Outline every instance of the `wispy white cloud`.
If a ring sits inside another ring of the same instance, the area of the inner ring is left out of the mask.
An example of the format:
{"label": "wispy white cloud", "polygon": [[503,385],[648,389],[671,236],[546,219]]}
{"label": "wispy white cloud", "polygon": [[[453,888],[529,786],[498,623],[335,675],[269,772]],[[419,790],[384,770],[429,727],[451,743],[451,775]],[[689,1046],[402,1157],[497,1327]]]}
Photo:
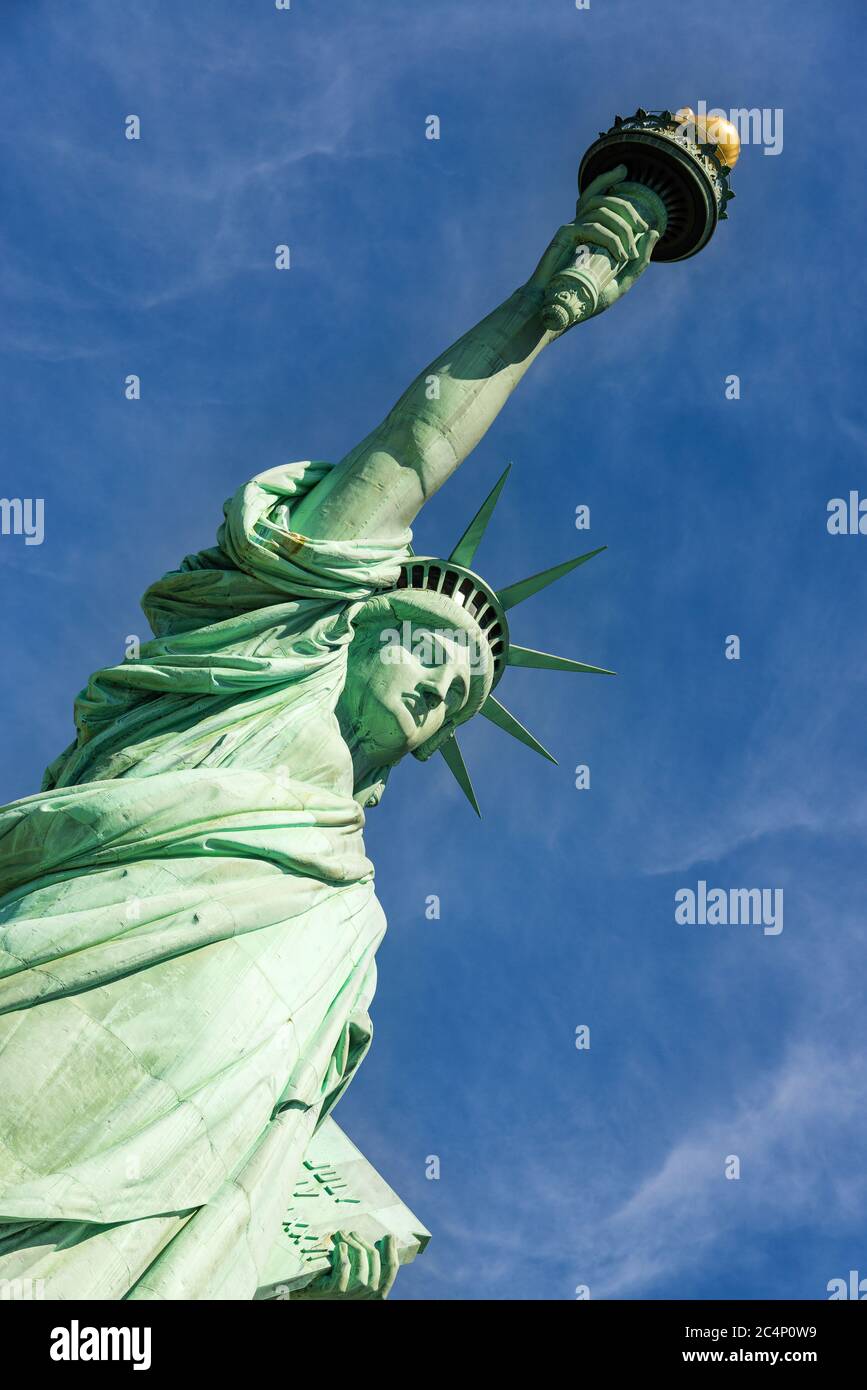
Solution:
{"label": "wispy white cloud", "polygon": [[[702,1263],[724,1268],[727,1245],[745,1225],[756,1235],[767,1235],[820,1219],[825,1230],[858,1228],[867,1214],[867,1172],[845,1158],[864,1146],[863,1116],[867,1090],[867,1061],[860,1053],[836,1054],[807,1043],[794,1046],[782,1066],[766,1079],[752,1081],[728,1112],[709,1119],[680,1138],[652,1173],[609,1215],[584,1226],[579,1237],[586,1266],[593,1269],[593,1293],[600,1297],[640,1296],[649,1286]],[[740,1158],[740,1179],[725,1178],[725,1162],[731,1154]],[[836,1272],[816,1270],[816,1297],[821,1297],[827,1280]],[[841,1162],[825,1161],[836,1152]]]}

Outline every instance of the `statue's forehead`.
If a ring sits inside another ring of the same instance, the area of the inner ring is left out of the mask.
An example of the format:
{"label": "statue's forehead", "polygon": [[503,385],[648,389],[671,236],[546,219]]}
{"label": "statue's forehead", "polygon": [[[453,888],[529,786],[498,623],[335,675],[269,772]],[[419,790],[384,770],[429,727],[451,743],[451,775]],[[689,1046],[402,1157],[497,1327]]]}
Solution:
{"label": "statue's forehead", "polygon": [[422,621],[416,621],[406,625],[409,630],[404,636],[414,648],[423,647],[430,650],[430,656],[460,667],[469,669],[477,657],[476,649],[481,644],[474,640],[472,634],[459,627],[436,627]]}
{"label": "statue's forehead", "polygon": [[490,666],[490,653],[480,633],[475,634],[460,626],[437,626],[435,620],[403,619],[390,627],[387,623],[378,629],[377,645],[388,643],[389,647],[399,646],[407,659],[413,658],[424,666],[447,667],[470,678],[477,675],[483,676]]}

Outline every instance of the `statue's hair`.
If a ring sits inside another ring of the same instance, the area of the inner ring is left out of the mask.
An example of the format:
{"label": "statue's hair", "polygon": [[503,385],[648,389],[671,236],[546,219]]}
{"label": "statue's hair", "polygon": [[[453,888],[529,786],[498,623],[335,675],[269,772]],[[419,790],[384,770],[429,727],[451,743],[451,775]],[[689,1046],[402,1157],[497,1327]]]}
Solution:
{"label": "statue's hair", "polygon": [[425,761],[441,748],[454,733],[456,728],[478,713],[490,693],[494,675],[494,665],[483,630],[468,611],[448,596],[434,591],[403,588],[378,595],[366,602],[353,619],[358,637],[371,627],[380,630],[407,621],[429,628],[464,633],[482,659],[471,669],[469,697],[458,715],[447,720],[434,735],[412,753],[417,759]]}

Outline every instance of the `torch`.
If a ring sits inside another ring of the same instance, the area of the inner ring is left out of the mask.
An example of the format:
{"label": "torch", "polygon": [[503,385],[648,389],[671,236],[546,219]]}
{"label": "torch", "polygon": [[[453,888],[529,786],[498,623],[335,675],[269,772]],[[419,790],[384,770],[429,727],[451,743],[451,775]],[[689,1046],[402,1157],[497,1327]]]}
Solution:
{"label": "torch", "polygon": [[[613,126],[590,145],[581,162],[578,175],[579,195],[598,176],[622,164],[627,168],[626,177],[610,191],[630,199],[649,225],[660,234],[651,256],[654,261],[679,261],[694,255],[708,243],[719,221],[727,218],[726,205],[735,196],[729,186],[729,174],[739,155],[740,143],[736,127],[719,117],[698,118],[688,107],[676,112],[647,112],[640,108],[631,118],[616,117]],[[579,247],[573,264],[554,275],[548,287],[542,313],[544,328],[560,332],[595,313],[603,290],[626,265],[599,246]]]}

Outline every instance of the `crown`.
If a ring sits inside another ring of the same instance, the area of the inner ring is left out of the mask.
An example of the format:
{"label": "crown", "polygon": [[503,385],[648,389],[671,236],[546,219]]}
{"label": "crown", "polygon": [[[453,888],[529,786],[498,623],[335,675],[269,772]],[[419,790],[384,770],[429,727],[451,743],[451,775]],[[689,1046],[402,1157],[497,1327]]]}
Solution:
{"label": "crown", "polygon": [[[508,666],[607,675],[615,675],[611,670],[517,645],[511,640],[507,612],[605,550],[602,546],[496,591],[470,567],[510,472],[509,464],[446,559],[414,555],[402,563],[396,588],[434,592],[450,600],[471,616],[482,631],[493,671],[492,692]],[[490,692],[478,711],[499,728],[555,764],[557,759]],[[454,731],[438,750],[478,816],[482,814]]]}

